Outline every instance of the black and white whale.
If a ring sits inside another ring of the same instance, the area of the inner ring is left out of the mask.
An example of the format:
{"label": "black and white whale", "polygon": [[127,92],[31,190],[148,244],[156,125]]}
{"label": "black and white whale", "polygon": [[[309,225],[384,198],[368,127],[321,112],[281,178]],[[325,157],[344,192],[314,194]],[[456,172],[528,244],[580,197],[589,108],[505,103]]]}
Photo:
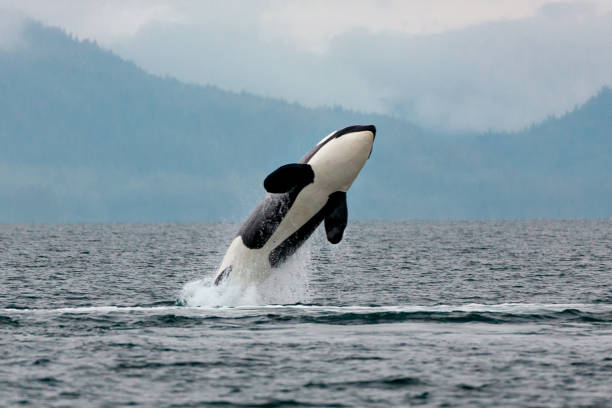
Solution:
{"label": "black and white whale", "polygon": [[214,281],[214,285],[237,279],[245,283],[258,283],[264,280],[305,242],[323,221],[328,241],[335,245],[341,241],[347,222],[348,213],[346,199],[347,192],[371,154],[376,131],[374,125],[355,125],[333,132],[323,139],[297,163],[289,164],[280,167],[266,177],[263,184],[267,194],[243,224],[225,254]]}

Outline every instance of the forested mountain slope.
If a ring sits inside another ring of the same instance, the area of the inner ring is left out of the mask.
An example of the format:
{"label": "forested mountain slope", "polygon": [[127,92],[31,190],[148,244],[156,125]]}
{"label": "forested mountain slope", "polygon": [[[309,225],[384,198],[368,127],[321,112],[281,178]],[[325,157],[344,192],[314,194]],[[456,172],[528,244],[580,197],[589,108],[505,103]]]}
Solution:
{"label": "forested mountain slope", "polygon": [[347,111],[337,107],[313,109],[248,94],[233,94],[212,86],[202,87],[152,75],[88,41],[79,41],[58,30],[30,21],[24,32],[24,46],[0,54],[0,222],[41,221],[111,221],[242,220],[263,194],[262,181],[266,174],[283,164],[298,160],[308,149],[329,132],[356,123],[373,123],[379,128],[372,157],[348,195],[350,218],[494,218],[517,217],[607,217],[612,215],[611,149],[612,143],[612,92],[607,88],[582,107],[558,119],[554,118],[514,134],[440,135],[390,117]]}

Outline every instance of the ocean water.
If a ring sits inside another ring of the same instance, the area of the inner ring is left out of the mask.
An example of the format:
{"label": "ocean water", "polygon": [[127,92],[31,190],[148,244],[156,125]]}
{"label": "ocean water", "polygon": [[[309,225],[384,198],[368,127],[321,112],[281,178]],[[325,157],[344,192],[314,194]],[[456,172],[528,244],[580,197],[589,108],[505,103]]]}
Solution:
{"label": "ocean water", "polygon": [[282,407],[519,406],[612,407],[612,220],[529,221],[436,222],[350,222],[343,242],[335,247],[327,243],[320,229],[293,260],[258,288],[210,288],[210,280],[239,225],[231,223],[159,224],[0,225],[0,406],[123,406]]}

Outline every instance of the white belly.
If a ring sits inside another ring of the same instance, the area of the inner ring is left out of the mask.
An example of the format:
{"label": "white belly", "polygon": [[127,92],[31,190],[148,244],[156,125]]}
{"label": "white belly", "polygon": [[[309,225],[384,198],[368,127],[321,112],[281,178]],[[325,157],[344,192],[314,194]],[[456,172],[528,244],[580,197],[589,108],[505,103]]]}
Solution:
{"label": "white belly", "polygon": [[228,277],[231,281],[238,279],[245,283],[258,283],[263,281],[271,274],[272,270],[269,259],[270,252],[298,230],[323,208],[328,200],[330,192],[324,191],[313,183],[302,189],[290,209],[273,234],[261,249],[250,249],[243,244],[241,236],[237,236],[232,242],[226,253],[218,270],[217,274],[231,265],[232,269]]}

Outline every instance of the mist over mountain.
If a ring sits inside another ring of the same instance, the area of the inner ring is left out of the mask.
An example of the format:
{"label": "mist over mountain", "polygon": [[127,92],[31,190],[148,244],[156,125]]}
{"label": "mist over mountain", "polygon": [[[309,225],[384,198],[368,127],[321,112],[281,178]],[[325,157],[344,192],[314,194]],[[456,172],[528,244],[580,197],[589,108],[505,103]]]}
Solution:
{"label": "mist over mountain", "polygon": [[[203,84],[213,83],[227,90],[246,90],[257,94],[283,98],[310,106],[318,106],[328,103],[365,111],[392,115],[426,128],[450,131],[515,131],[545,118],[550,114],[559,115],[585,102],[603,86],[612,84],[612,11],[598,12],[592,1],[553,2],[548,0],[527,1],[540,4],[533,14],[521,17],[494,19],[439,32],[428,33],[404,32],[399,27],[373,28],[366,20],[392,24],[396,17],[377,14],[381,10],[393,10],[404,19],[404,28],[422,25],[430,29],[438,25],[432,21],[426,24],[425,9],[430,8],[439,16],[472,12],[475,16],[484,9],[520,8],[518,2],[391,1],[373,8],[370,18],[362,15],[361,25],[338,31],[320,44],[316,52],[291,36],[303,24],[289,17],[295,15],[309,16],[309,31],[300,38],[314,38],[327,30],[320,20],[328,13],[307,14],[317,6],[304,6],[287,14],[288,22],[281,18],[264,23],[256,17],[262,11],[256,6],[249,10],[249,17],[228,18],[220,14],[217,21],[195,22],[157,21],[142,27],[134,35],[106,44],[115,52],[153,73],[170,74],[182,80]],[[352,1],[346,11],[336,10],[334,16],[354,13],[363,2]],[[328,25],[337,27],[342,21],[328,21]],[[420,23],[416,14],[424,17]]]}
{"label": "mist over mountain", "polygon": [[612,91],[605,89],[581,107],[560,118],[553,118],[516,133],[442,135],[390,117],[345,110],[339,107],[311,108],[244,93],[232,93],[210,86],[198,86],[152,75],[88,41],[79,41],[58,30],[29,21],[24,29],[22,45],[0,51],[0,222],[113,221],[184,221],[244,219],[264,193],[262,179],[280,165],[295,161],[329,132],[356,123],[374,123],[378,131],[372,156],[348,195],[349,218],[405,218],[610,217],[612,213],[612,165],[609,159],[612,148]]}

